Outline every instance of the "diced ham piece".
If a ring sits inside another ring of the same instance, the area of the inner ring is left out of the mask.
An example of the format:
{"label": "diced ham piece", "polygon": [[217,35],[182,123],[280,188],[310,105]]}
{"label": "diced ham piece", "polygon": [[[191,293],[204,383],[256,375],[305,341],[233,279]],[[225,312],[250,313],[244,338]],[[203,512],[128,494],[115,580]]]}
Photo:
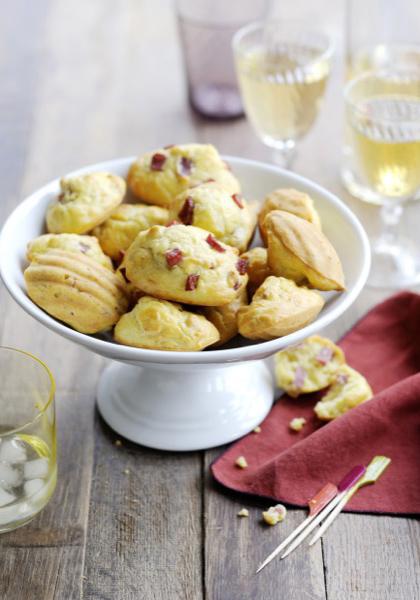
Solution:
{"label": "diced ham piece", "polygon": [[231,196],[233,200],[237,205],[240,209],[242,209],[244,208],[244,204],[243,204],[241,196],[238,194],[234,194]]}
{"label": "diced ham piece", "polygon": [[185,289],[187,291],[193,291],[197,288],[198,282],[200,276],[197,274],[190,274],[192,275],[188,275],[186,282]]}
{"label": "diced ham piece", "polygon": [[226,250],[216,239],[212,234],[209,234],[206,239],[206,241],[212,248],[218,252],[222,253],[226,252]]}
{"label": "diced ham piece", "polygon": [[325,365],[331,360],[333,356],[333,352],[331,348],[325,346],[321,348],[321,349],[316,356],[316,359],[320,364]]}
{"label": "diced ham piece", "polygon": [[306,376],[306,372],[304,368],[302,366],[298,365],[295,372],[294,385],[297,389],[299,389],[303,387],[304,381]]}
{"label": "diced ham piece", "polygon": [[236,264],[236,268],[240,275],[245,275],[247,272],[248,264],[248,260],[243,258],[238,259],[238,260]]}
{"label": "diced ham piece", "polygon": [[180,176],[186,177],[190,175],[192,170],[193,165],[193,161],[190,159],[186,157],[181,157],[177,165],[177,171]]}
{"label": "diced ham piece", "polygon": [[181,210],[178,214],[178,216],[182,222],[186,225],[192,225],[193,220],[194,206],[194,202],[191,196],[188,196],[185,201]]}
{"label": "diced ham piece", "polygon": [[166,161],[166,155],[161,153],[155,153],[152,157],[150,165],[150,169],[153,171],[162,171],[165,163]]}
{"label": "diced ham piece", "polygon": [[165,256],[168,267],[172,268],[173,267],[179,264],[182,260],[182,252],[179,248],[176,248],[166,251]]}

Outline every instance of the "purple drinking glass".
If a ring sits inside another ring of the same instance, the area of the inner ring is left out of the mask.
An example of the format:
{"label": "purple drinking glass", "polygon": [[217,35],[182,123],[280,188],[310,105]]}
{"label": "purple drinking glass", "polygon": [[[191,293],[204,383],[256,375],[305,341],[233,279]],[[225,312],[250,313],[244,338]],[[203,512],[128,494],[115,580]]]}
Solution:
{"label": "purple drinking glass", "polygon": [[265,18],[269,2],[264,0],[177,0],[176,4],[181,43],[185,62],[189,100],[192,107],[197,113],[204,117],[223,120],[235,118],[243,115],[243,110],[240,93],[238,89],[231,46],[232,37],[237,30],[248,22]]}

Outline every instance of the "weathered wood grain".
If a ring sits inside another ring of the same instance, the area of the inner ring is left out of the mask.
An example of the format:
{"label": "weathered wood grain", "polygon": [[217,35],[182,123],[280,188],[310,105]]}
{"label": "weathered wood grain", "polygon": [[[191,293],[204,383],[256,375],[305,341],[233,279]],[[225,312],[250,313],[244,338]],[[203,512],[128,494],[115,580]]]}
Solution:
{"label": "weathered wood grain", "polygon": [[420,524],[419,520],[394,517],[344,514],[333,524],[322,542],[326,569],[326,583],[327,597],[331,599],[348,600],[414,600],[420,597]]}
{"label": "weathered wood grain", "polygon": [[[303,511],[290,511],[286,523],[270,530],[258,523],[261,506],[215,488],[209,479],[208,465],[220,450],[182,455],[150,451],[127,442],[115,447],[115,437],[93,412],[96,382],[105,361],[48,331],[18,308],[0,286],[0,342],[26,348],[48,362],[58,381],[59,478],[56,494],[45,511],[28,526],[0,538],[0,598],[61,600],[110,598],[213,600],[304,598],[340,600],[411,600],[420,596],[418,520],[343,514],[320,545],[309,554],[302,551],[254,576],[256,565],[303,516]],[[1,4],[3,17],[0,21],[0,138],[0,179],[2,187],[0,222],[26,194],[46,181],[85,164],[136,153],[171,142],[198,141],[215,143],[222,152],[264,160],[269,156],[244,119],[229,123],[211,123],[194,116],[187,106],[183,70],[172,3],[168,0],[143,1],[65,0],[18,0]],[[378,231],[378,210],[350,198],[340,186],[339,173],[342,121],[342,70],[338,60],[317,125],[299,147],[296,170],[335,191],[359,214],[371,236]],[[371,306],[390,293],[366,290],[352,308],[325,332],[337,339]],[[406,208],[401,230],[415,238],[420,207],[413,203]],[[330,29],[337,31],[342,19],[341,4],[325,0]],[[236,512],[243,504],[250,507],[250,519],[237,519]],[[296,8],[298,3],[282,3],[281,9]]]}
{"label": "weathered wood grain", "polygon": [[[209,470],[210,462],[220,454],[220,449],[206,452],[205,471],[204,533],[205,539],[205,565],[204,570],[206,599],[211,600],[242,600],[246,599],[271,600],[283,598],[323,600],[327,598],[325,591],[322,552],[320,547],[313,552],[296,552],[283,561],[277,559],[256,576],[255,572],[258,566],[266,557],[303,519],[303,510],[290,510],[284,523],[271,527],[262,522],[261,511],[267,509],[270,504],[263,501],[250,501],[248,497],[228,493],[210,479]],[[249,518],[239,518],[236,513],[243,507],[249,508]]]}
{"label": "weathered wood grain", "polygon": [[119,447],[114,443],[118,438],[97,416],[95,426],[95,450],[94,479],[92,483],[91,504],[86,558],[84,599],[88,600],[101,599],[124,600],[198,600],[202,599],[201,556],[202,541],[201,514],[201,462],[199,453],[184,454],[155,452],[124,441]]}

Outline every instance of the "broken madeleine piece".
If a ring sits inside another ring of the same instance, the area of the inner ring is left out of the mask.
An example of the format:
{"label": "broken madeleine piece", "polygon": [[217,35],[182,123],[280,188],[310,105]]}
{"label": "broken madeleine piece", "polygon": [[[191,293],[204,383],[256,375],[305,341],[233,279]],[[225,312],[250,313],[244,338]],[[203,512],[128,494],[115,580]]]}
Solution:
{"label": "broken madeleine piece", "polygon": [[303,393],[309,393],[321,390],[329,386],[338,370],[345,362],[344,352],[330,340],[315,334],[295,346],[291,346],[277,353],[274,358],[275,364],[275,376],[277,385],[289,395],[295,397]]}
{"label": "broken madeleine piece", "polygon": [[343,365],[335,374],[335,378],[327,392],[319,402],[315,405],[314,410],[318,418],[322,420],[332,420],[343,414],[362,403],[371,399],[373,395],[372,390],[367,381],[360,373],[347,365]]}
{"label": "broken madeleine piece", "polygon": [[268,264],[274,274],[292,279],[299,284],[307,284],[315,289],[327,291],[332,290],[341,291],[345,289],[344,277],[341,262],[333,246],[319,228],[312,223],[284,211],[275,210],[268,213],[264,221],[268,240]]}
{"label": "broken madeleine piece", "polygon": [[266,196],[258,217],[259,228],[261,237],[265,244],[267,243],[267,238],[264,223],[265,218],[268,213],[274,210],[280,210],[291,213],[314,224],[321,229],[321,223],[320,218],[314,206],[312,198],[307,194],[293,188],[278,188],[270,193]]}
{"label": "broken madeleine piece", "polygon": [[132,311],[122,316],[115,327],[114,334],[115,340],[119,343],[135,347],[171,351],[199,351],[219,340],[219,334],[215,326],[203,316],[184,310],[181,305],[147,296],[142,296]]}
{"label": "broken madeleine piece", "polygon": [[240,308],[238,312],[238,323],[239,331],[245,338],[268,340],[289,334],[305,326],[314,320],[321,310],[325,302],[319,293],[304,287],[299,287],[291,280],[281,277],[269,276],[255,293],[250,305]]}

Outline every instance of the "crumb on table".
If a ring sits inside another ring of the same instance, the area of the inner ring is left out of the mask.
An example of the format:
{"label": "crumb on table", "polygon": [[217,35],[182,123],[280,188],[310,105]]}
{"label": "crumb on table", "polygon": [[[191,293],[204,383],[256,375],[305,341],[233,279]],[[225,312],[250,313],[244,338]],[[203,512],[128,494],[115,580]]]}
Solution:
{"label": "crumb on table", "polygon": [[295,417],[290,421],[289,426],[290,429],[297,432],[301,431],[304,426],[306,423],[306,419],[302,417]]}
{"label": "crumb on table", "polygon": [[281,504],[277,504],[277,505],[270,507],[267,511],[263,511],[262,514],[263,520],[269,525],[275,525],[285,519],[287,511],[285,507]]}
{"label": "crumb on table", "polygon": [[244,469],[248,467],[248,464],[244,456],[240,456],[236,459],[235,464],[238,468]]}
{"label": "crumb on table", "polygon": [[118,439],[116,440],[115,440],[114,444],[119,447],[122,446],[122,441]]}
{"label": "crumb on table", "polygon": [[254,428],[253,431],[255,433],[259,433],[261,432],[261,428],[262,427],[258,426]]}
{"label": "crumb on table", "polygon": [[249,512],[248,509],[244,508],[242,508],[237,514],[238,517],[247,517],[249,516]]}

